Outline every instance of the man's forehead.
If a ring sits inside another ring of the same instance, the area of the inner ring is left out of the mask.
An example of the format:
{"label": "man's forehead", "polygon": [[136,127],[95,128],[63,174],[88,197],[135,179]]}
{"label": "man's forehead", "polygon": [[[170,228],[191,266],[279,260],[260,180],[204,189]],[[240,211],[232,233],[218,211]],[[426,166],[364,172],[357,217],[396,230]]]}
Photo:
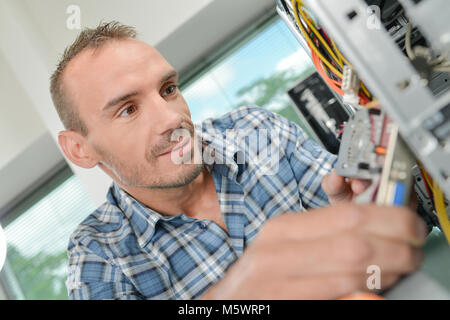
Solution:
{"label": "man's forehead", "polygon": [[95,71],[97,68],[104,71],[109,70],[114,70],[114,67],[132,67],[146,62],[150,62],[154,65],[161,64],[168,64],[167,62],[156,49],[144,42],[133,39],[124,39],[122,40],[110,40],[104,44],[97,48],[87,48],[74,57],[71,62],[67,65],[66,70],[68,75],[74,74],[78,74],[84,71]]}
{"label": "man's forehead", "polygon": [[172,68],[157,50],[142,41],[131,39],[125,40],[114,40],[107,43],[96,49],[86,49],[79,53],[68,65],[63,75],[63,84],[68,95],[76,103],[86,107],[95,105],[104,104],[106,99],[129,86],[130,91],[138,88],[131,89],[137,83],[148,80],[156,86],[160,83],[160,77],[164,77]]}

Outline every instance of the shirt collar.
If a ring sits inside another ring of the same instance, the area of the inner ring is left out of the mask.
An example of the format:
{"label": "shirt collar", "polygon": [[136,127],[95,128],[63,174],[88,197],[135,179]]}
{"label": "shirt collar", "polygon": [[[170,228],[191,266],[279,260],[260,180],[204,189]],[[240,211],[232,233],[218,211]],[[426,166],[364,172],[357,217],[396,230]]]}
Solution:
{"label": "shirt collar", "polygon": [[154,235],[158,221],[161,220],[169,221],[178,218],[181,214],[170,216],[165,216],[146,206],[137,200],[128,193],[115,182],[113,182],[109,192],[114,199],[116,204],[124,214],[128,220],[137,238],[138,243],[141,247],[145,247]]}
{"label": "shirt collar", "polygon": [[239,182],[239,178],[245,169],[246,167],[246,163],[238,164],[238,160],[243,157],[244,153],[234,139],[227,139],[226,132],[213,127],[209,127],[201,124],[195,126],[197,133],[204,145],[203,152],[203,158],[209,171],[215,170],[225,177],[233,181]]}
{"label": "shirt collar", "polygon": [[[138,243],[141,247],[145,247],[153,237],[155,233],[157,224],[160,220],[168,222],[183,217],[187,220],[196,220],[181,213],[173,216],[169,216],[163,215],[141,203],[128,193],[115,182],[113,182],[109,190],[108,196],[108,200],[116,204],[128,219],[133,230],[137,238]],[[237,164],[237,160],[239,156],[237,146],[231,143],[225,142],[224,135],[218,136],[202,130],[201,127],[196,125],[196,131],[201,140],[205,144],[204,150],[207,152],[213,152],[212,162],[204,164],[210,172],[214,170],[230,180],[235,181],[245,168],[245,165]]]}

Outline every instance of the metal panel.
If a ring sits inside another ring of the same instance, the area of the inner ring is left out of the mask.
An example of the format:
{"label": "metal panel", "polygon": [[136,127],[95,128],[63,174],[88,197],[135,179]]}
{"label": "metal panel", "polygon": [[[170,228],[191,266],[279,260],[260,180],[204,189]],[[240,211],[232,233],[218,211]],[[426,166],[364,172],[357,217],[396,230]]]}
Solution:
{"label": "metal panel", "polygon": [[[371,11],[363,0],[348,0],[344,1],[326,0],[304,0],[305,4],[315,15],[337,43],[358,72],[360,77],[380,102],[381,106],[398,125],[401,135],[415,154],[422,162],[427,170],[443,189],[446,195],[450,198],[450,147],[436,138],[428,128],[424,127],[424,123],[433,121],[450,102],[450,91],[440,96],[435,96],[428,87],[426,81],[422,80],[408,59],[401,51],[380,23],[378,27],[370,22]],[[420,16],[429,18],[413,22],[421,30],[429,30],[423,26],[431,20],[426,14],[430,12],[450,12],[448,9],[450,2],[444,1],[425,1],[421,2],[429,2],[426,6],[416,5],[414,9],[414,17]],[[450,24],[447,18],[446,22],[441,21],[439,25]],[[427,12],[420,12],[421,7],[426,7]],[[448,118],[443,122],[449,122]],[[434,5],[434,9],[429,8]]]}
{"label": "metal panel", "polygon": [[417,25],[435,49],[439,50],[449,58],[450,58],[450,25],[449,21],[450,7],[450,1],[446,0],[424,0],[419,2],[410,0],[399,0],[405,10],[408,17]]}

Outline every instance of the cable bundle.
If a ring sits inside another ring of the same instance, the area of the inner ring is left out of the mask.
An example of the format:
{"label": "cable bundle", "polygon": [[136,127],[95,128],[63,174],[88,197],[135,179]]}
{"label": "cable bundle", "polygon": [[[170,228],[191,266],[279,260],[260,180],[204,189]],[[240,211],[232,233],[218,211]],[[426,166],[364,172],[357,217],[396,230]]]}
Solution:
{"label": "cable bundle", "polygon": [[[306,40],[311,52],[312,60],[317,70],[332,89],[343,97],[345,93],[342,89],[343,70],[345,65],[352,67],[347,59],[341,53],[334,42],[322,28],[316,28],[314,20],[308,14],[301,0],[291,0],[296,20],[300,30]],[[374,99],[361,81],[359,95],[360,100],[358,104],[365,106]]]}
{"label": "cable bundle", "polygon": [[446,207],[443,192],[437,184],[428,174],[419,162],[420,171],[425,185],[426,191],[429,197],[433,202],[441,229],[446,237],[449,244],[450,244],[450,222],[446,211]]}
{"label": "cable bundle", "polygon": [[[293,10],[298,26],[310,49],[312,60],[316,68],[328,85],[337,93],[343,97],[346,93],[343,89],[344,70],[351,66],[347,59],[341,53],[334,42],[328,35],[323,28],[317,27],[317,23],[311,18],[301,0],[291,0]],[[426,188],[429,197],[434,203],[435,208],[441,228],[450,244],[450,222],[446,212],[446,207],[444,197],[442,191],[436,183],[422,167],[419,162],[420,169]],[[354,97],[359,98],[359,105],[368,108],[378,107],[379,103],[369,92],[362,82],[352,85],[353,89],[359,90]],[[429,62],[434,71],[450,72],[450,63],[441,56]],[[411,46],[411,32],[412,26],[409,24],[406,36],[406,50],[409,57],[412,61],[415,57],[415,53]]]}

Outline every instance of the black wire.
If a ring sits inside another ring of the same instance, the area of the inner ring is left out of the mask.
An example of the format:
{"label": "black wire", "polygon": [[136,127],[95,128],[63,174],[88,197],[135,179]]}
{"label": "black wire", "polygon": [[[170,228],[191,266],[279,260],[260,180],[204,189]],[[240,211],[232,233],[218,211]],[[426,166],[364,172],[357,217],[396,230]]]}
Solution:
{"label": "black wire", "polygon": [[[333,64],[335,68],[341,72],[343,71],[341,67],[340,67],[338,63],[331,55],[328,50],[324,47],[320,41],[319,42],[319,46],[318,48],[322,55],[332,64]],[[334,61],[334,64],[333,63]]]}
{"label": "black wire", "polygon": [[[331,44],[329,40],[328,42],[328,37],[322,29],[317,31],[319,31],[319,32],[322,36],[325,41],[329,46],[332,51],[335,55],[335,56],[339,56],[338,55],[332,43]],[[328,54],[328,50],[326,50],[327,54],[330,58],[331,59],[337,64],[337,62],[332,58],[330,54]],[[342,71],[339,66],[338,67],[340,71]]]}
{"label": "black wire", "polygon": [[[306,21],[303,26],[305,29],[307,34],[311,38],[314,45],[323,56],[324,56],[332,65],[334,61],[334,67],[341,72],[343,71],[340,67],[337,61],[335,61],[328,51],[324,48],[322,47],[323,45],[320,40],[316,37],[314,33],[310,29],[310,33],[314,36],[312,38],[308,33],[308,31],[309,27],[307,26],[305,27]],[[298,2],[295,2],[294,10],[295,10],[297,15],[301,23],[302,19],[299,11]],[[317,39],[317,41],[319,45],[317,46],[314,40]],[[328,43],[326,40],[325,41]],[[340,80],[339,78],[338,81]]]}
{"label": "black wire", "polygon": [[386,0],[380,0],[379,4],[378,5],[380,9],[380,13],[382,13],[383,10],[386,2]]}
{"label": "black wire", "polygon": [[[390,22],[396,17],[403,11],[403,7],[400,5],[398,5],[397,9],[392,12],[388,17],[383,18],[383,14],[382,10],[380,10],[381,20],[384,23]],[[384,4],[383,2],[383,6],[384,8]],[[381,9],[381,6],[380,7]]]}
{"label": "black wire", "polygon": [[331,48],[332,46],[332,42],[331,44],[328,40],[328,38],[325,34],[322,29],[320,30],[318,30],[320,34],[321,34],[323,38],[327,43]]}
{"label": "black wire", "polygon": [[[336,62],[328,51],[318,39],[314,37],[314,39],[317,39],[318,45],[316,47],[321,54],[327,59],[329,63],[333,65],[337,70],[341,72],[343,71],[342,69],[337,62]],[[339,77],[337,80],[340,81]],[[332,78],[335,80],[336,80],[334,77]],[[314,44],[316,43],[313,40]]]}
{"label": "black wire", "polygon": [[[364,90],[360,89],[360,92],[359,93],[361,94],[365,97],[370,101],[372,100],[371,95],[370,96],[366,94]],[[368,90],[369,94],[370,94],[370,93]]]}

